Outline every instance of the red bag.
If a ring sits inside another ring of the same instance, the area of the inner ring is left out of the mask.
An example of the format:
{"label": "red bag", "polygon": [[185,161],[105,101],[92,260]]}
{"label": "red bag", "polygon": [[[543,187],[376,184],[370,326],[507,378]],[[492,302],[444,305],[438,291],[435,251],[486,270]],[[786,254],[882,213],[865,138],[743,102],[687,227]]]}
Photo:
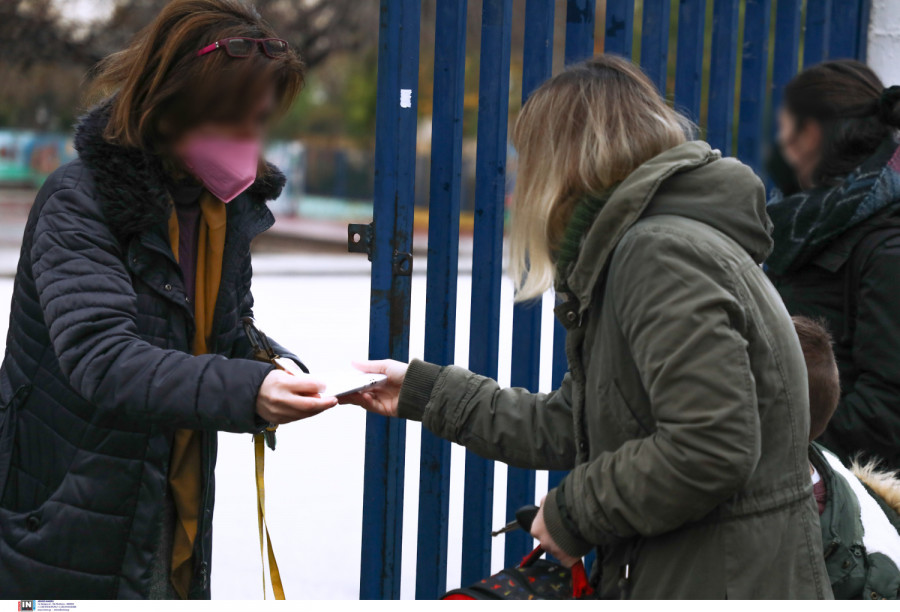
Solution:
{"label": "red bag", "polygon": [[570,569],[541,558],[545,552],[540,546],[525,557],[518,566],[505,569],[471,586],[450,591],[441,598],[445,600],[553,600],[592,599],[596,598],[595,593],[588,580],[583,562],[579,561]]}

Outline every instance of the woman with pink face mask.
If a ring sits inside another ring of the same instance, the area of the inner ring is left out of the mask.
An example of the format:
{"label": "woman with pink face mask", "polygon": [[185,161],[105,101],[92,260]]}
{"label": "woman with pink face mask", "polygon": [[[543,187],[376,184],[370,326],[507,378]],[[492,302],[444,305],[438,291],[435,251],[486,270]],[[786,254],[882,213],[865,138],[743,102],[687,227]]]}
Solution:
{"label": "woman with pink face mask", "polygon": [[[293,376],[255,359],[241,319],[252,316],[250,241],[274,222],[265,202],[278,196],[285,180],[280,171],[260,159],[260,142],[271,117],[289,106],[303,85],[303,63],[250,6],[239,0],[174,0],[126,49],[107,58],[98,68],[95,84],[105,99],[82,118],[76,130],[77,159],[53,172],[39,192],[26,227],[14,291],[5,357],[0,372],[0,599],[208,598],[217,431],[259,432],[270,423],[286,423],[312,416],[336,404],[336,399],[318,396],[321,385],[303,373]],[[275,353],[302,363],[270,340]]]}

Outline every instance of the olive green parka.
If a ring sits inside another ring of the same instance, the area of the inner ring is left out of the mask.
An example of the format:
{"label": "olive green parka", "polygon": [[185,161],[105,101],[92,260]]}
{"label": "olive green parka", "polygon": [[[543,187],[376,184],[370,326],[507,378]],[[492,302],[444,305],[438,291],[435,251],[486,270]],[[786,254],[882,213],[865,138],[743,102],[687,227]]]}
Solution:
{"label": "olive green parka", "polygon": [[678,146],[642,164],[613,192],[584,238],[579,256],[566,273],[567,293],[555,312],[566,327],[569,370],[560,389],[547,394],[500,388],[496,382],[454,366],[440,367],[415,360],[410,366],[400,395],[399,416],[421,420],[426,428],[481,455],[519,467],[571,471],[560,488],[549,491],[543,510],[553,540],[569,553],[580,555],[597,546],[602,576],[597,577],[602,596],[648,598],[831,598],[807,457],[809,418],[805,364],[792,323],[779,297],[759,266],[771,248],[763,185],[749,168],[696,140]]}

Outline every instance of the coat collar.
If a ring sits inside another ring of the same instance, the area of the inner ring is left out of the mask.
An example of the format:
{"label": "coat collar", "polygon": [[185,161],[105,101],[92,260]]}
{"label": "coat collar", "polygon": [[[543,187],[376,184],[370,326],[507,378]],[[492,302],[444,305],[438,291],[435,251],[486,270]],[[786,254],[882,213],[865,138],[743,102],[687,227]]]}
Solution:
{"label": "coat collar", "polygon": [[[115,235],[121,240],[143,233],[167,221],[173,205],[166,186],[166,175],[159,157],[146,151],[108,142],[103,136],[115,98],[111,98],[88,111],[76,126],[74,144],[81,160],[92,173],[98,200],[102,206],[108,224]],[[245,192],[229,205],[229,223],[251,209],[261,209],[267,212],[266,201],[278,198],[285,183],[285,175],[272,164],[267,164],[268,172],[261,174]]]}
{"label": "coat collar", "polygon": [[674,174],[705,165],[721,157],[719,152],[711,149],[707,143],[699,141],[689,141],[662,153],[640,166],[625,179],[612,194],[599,213],[584,239],[579,256],[570,270],[566,280],[571,293],[569,302],[557,308],[566,323],[573,324],[579,320],[584,310],[589,306],[594,289],[599,281],[609,259],[622,237],[642,216],[661,183]]}

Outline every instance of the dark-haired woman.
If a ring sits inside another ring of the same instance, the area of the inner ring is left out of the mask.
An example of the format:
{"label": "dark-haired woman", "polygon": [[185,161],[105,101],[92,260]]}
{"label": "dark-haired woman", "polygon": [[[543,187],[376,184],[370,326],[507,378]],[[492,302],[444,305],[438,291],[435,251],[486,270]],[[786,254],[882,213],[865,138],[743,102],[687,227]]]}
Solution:
{"label": "dark-haired woman", "polygon": [[779,118],[779,142],[782,155],[795,176],[799,190],[771,201],[767,210],[774,224],[774,250],[766,262],[767,270],[792,314],[824,319],[836,339],[835,352],[840,369],[842,393],[840,404],[821,441],[845,460],[860,452],[882,460],[891,468],[900,469],[900,156],[896,131],[900,124],[900,87],[886,88],[866,65],[849,59],[824,63],[803,71],[787,85]]}
{"label": "dark-haired woman", "polygon": [[249,6],[238,0],[175,0],[123,51],[109,57],[100,67],[96,84],[110,95],[80,121],[75,138],[79,158],[55,171],[40,190],[27,223],[14,289],[9,335],[0,380],[0,599],[208,598],[217,431],[258,432],[269,422],[284,423],[310,416],[337,403],[334,398],[318,398],[319,384],[304,375],[293,376],[253,360],[239,319],[252,315],[250,240],[274,222],[265,202],[279,195],[284,175],[259,159],[260,142],[270,117],[291,103],[303,84],[303,64]]}

